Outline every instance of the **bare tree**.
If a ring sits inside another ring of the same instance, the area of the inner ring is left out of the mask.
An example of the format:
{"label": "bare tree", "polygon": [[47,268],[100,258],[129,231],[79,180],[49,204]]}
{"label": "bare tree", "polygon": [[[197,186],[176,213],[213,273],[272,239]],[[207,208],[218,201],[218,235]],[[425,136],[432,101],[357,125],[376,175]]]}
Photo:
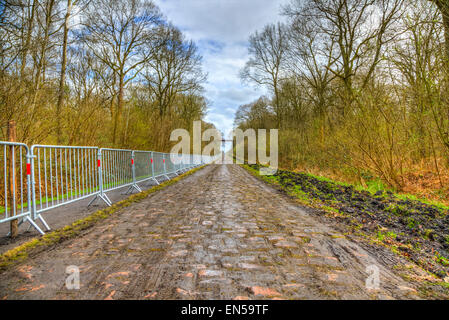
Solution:
{"label": "bare tree", "polygon": [[278,126],[280,127],[282,123],[280,105],[278,100],[280,84],[284,77],[283,70],[286,60],[286,55],[288,48],[288,41],[286,29],[282,23],[266,25],[263,30],[250,36],[249,43],[249,49],[250,58],[240,73],[242,80],[252,82],[269,88],[274,94],[274,108],[277,116]]}
{"label": "bare tree", "polygon": [[[375,69],[382,59],[386,44],[394,40],[397,35],[391,28],[399,19],[402,11],[403,0],[294,0],[284,8],[284,14],[294,19],[308,21],[311,28],[326,39],[336,45],[326,51],[330,64],[329,70],[342,81],[344,89],[343,101],[341,113],[345,114],[345,105],[350,105],[354,99],[356,91],[363,90],[372,78]],[[358,84],[353,83],[357,80]]]}
{"label": "bare tree", "polygon": [[436,4],[442,16],[444,29],[445,43],[445,45],[446,59],[449,67],[449,0],[428,0]]}
{"label": "bare tree", "polygon": [[323,140],[326,123],[327,114],[331,106],[332,95],[331,84],[336,77],[331,71],[334,58],[336,43],[334,39],[320,33],[313,25],[311,19],[299,19],[295,17],[290,21],[289,36],[288,67],[299,81],[298,84],[304,83],[307,88],[301,88],[303,94],[314,108],[314,112],[318,115],[321,120],[321,136]]}
{"label": "bare tree", "polygon": [[144,64],[152,57],[153,51],[149,45],[155,27],[161,19],[161,14],[152,1],[136,0],[100,0],[92,3],[87,9],[85,14],[83,39],[91,52],[114,72],[118,79],[118,94],[117,107],[114,114],[113,143],[116,144],[123,110],[124,98],[124,92],[126,85],[136,77],[142,69]]}
{"label": "bare tree", "polygon": [[186,41],[180,31],[172,25],[159,27],[155,48],[157,49],[153,59],[147,61],[146,66],[145,77],[148,88],[156,100],[161,117],[171,113],[176,96],[180,94],[199,92],[202,90],[202,84],[206,79],[207,76],[203,73],[201,67],[202,57],[198,54],[198,50],[195,44],[191,41]]}

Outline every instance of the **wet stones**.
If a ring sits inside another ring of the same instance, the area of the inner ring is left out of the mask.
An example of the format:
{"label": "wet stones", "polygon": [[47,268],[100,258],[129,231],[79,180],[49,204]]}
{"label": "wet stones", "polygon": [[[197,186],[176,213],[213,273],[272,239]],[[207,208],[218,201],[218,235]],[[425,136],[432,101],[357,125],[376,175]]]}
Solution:
{"label": "wet stones", "polygon": [[201,277],[221,277],[223,276],[223,272],[222,271],[214,270],[208,270],[207,269],[199,271],[198,275]]}
{"label": "wet stones", "polygon": [[279,292],[274,289],[266,287],[257,286],[253,286],[248,288],[248,291],[256,296],[269,297],[280,297],[281,295]]}
{"label": "wet stones", "polygon": [[281,240],[283,241],[276,242],[274,245],[275,247],[282,248],[290,249],[292,248],[296,248],[299,246],[295,243],[290,241]]}

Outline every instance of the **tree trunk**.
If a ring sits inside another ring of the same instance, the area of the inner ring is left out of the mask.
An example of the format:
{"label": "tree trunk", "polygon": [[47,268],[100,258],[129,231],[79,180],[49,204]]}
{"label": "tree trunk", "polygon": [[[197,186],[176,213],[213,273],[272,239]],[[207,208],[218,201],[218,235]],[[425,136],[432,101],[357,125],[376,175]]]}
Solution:
{"label": "tree trunk", "polygon": [[[17,180],[14,170],[15,170],[13,160],[12,162],[13,156],[13,146],[9,146],[9,153],[8,158],[9,156],[8,180],[8,199],[10,199],[10,203],[12,204],[14,200],[12,199],[16,199],[16,190],[18,185],[16,180]],[[8,121],[7,131],[8,141],[12,142],[16,142],[16,124],[14,120]],[[10,234],[11,238],[17,237],[18,233],[18,221],[19,220],[15,219],[10,221]],[[11,208],[10,212],[12,215],[13,211]],[[13,189],[13,185],[15,186]]]}
{"label": "tree trunk", "polygon": [[67,49],[69,26],[69,20],[71,12],[72,0],[67,0],[67,9],[65,17],[64,26],[63,42],[62,51],[62,58],[61,71],[59,85],[59,89],[57,105],[56,112],[56,126],[57,144],[62,144],[61,119],[62,108],[64,101],[64,90],[66,70],[67,58]]}

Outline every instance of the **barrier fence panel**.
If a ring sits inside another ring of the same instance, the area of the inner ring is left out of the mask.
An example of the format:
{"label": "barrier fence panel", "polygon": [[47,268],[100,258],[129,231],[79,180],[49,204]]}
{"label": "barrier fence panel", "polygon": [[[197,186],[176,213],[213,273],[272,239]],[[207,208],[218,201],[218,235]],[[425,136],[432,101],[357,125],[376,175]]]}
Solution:
{"label": "barrier fence panel", "polygon": [[181,155],[180,170],[183,172],[185,172],[187,169],[189,165],[189,162],[188,155],[184,154]]}
{"label": "barrier fence panel", "polygon": [[101,158],[103,190],[104,192],[113,190],[127,186],[133,184],[133,176],[132,169],[134,160],[133,159],[133,150],[111,149],[106,149],[102,148],[101,150],[102,160]]}
{"label": "barrier fence panel", "polygon": [[142,182],[148,180],[155,180],[155,178],[153,172],[153,163],[152,158],[153,160],[152,152],[150,151],[134,151],[135,169],[136,182]]}
{"label": "barrier fence panel", "polygon": [[3,167],[0,173],[0,184],[4,189],[0,191],[0,223],[19,219],[19,225],[27,221],[41,233],[45,234],[35,222],[38,218],[47,230],[51,230],[41,214],[49,210],[89,197],[93,197],[88,206],[92,204],[98,198],[102,199],[107,205],[112,206],[112,201],[107,197],[106,192],[129,186],[128,193],[133,190],[142,191],[137,184],[147,180],[153,180],[158,184],[157,177],[164,177],[170,179],[169,175],[187,171],[205,162],[201,155],[174,155],[151,151],[147,151],[89,147],[40,145],[34,145],[30,148],[23,143],[5,142],[0,142],[0,161]]}
{"label": "barrier fence panel", "polygon": [[164,158],[164,154],[162,153],[157,152],[153,152],[153,158],[154,172],[154,176],[157,177],[163,176],[167,173],[164,170],[164,163],[165,159]]}
{"label": "barrier fence panel", "polygon": [[170,154],[165,154],[166,172],[168,174],[176,174],[176,170],[177,171],[175,163],[172,158]]}
{"label": "barrier fence panel", "polygon": [[33,220],[40,219],[46,228],[50,229],[40,214],[48,210],[92,196],[99,192],[99,183],[96,161],[98,151],[97,147],[56,146],[48,145],[34,145],[31,147],[32,161],[32,172],[31,177],[33,209]]}
{"label": "barrier fence panel", "polygon": [[43,233],[37,225],[36,226],[30,217],[32,209],[31,205],[31,173],[30,154],[28,146],[22,143],[8,142],[0,142],[0,162],[2,167],[0,173],[0,182],[3,190],[0,190],[0,223],[10,221],[16,219],[21,219],[21,223],[27,221],[37,228],[39,232]]}

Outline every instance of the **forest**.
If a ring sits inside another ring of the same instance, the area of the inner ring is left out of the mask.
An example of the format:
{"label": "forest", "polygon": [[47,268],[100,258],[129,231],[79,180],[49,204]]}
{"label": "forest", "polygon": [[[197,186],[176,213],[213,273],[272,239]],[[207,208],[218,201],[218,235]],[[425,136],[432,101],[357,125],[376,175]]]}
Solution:
{"label": "forest", "polygon": [[249,40],[249,58],[240,73],[243,82],[268,89],[269,94],[239,108],[235,116],[235,126],[242,128],[279,128],[279,158],[281,168],[298,170],[357,184],[375,191],[386,188],[447,202],[449,188],[449,0],[292,0],[282,8],[283,23],[272,23],[252,34]]}
{"label": "forest", "polygon": [[[206,113],[208,102],[204,96],[203,84],[208,76],[202,69],[202,58],[195,43],[186,39],[183,33],[168,20],[157,6],[150,0],[1,0],[0,5],[0,106],[1,140],[7,140],[7,125],[13,120],[17,126],[17,140],[28,144],[39,143],[65,145],[92,145],[163,151],[170,151],[170,132],[176,128],[184,128],[190,131],[194,120],[202,120]],[[203,129],[212,126],[205,123]]]}

